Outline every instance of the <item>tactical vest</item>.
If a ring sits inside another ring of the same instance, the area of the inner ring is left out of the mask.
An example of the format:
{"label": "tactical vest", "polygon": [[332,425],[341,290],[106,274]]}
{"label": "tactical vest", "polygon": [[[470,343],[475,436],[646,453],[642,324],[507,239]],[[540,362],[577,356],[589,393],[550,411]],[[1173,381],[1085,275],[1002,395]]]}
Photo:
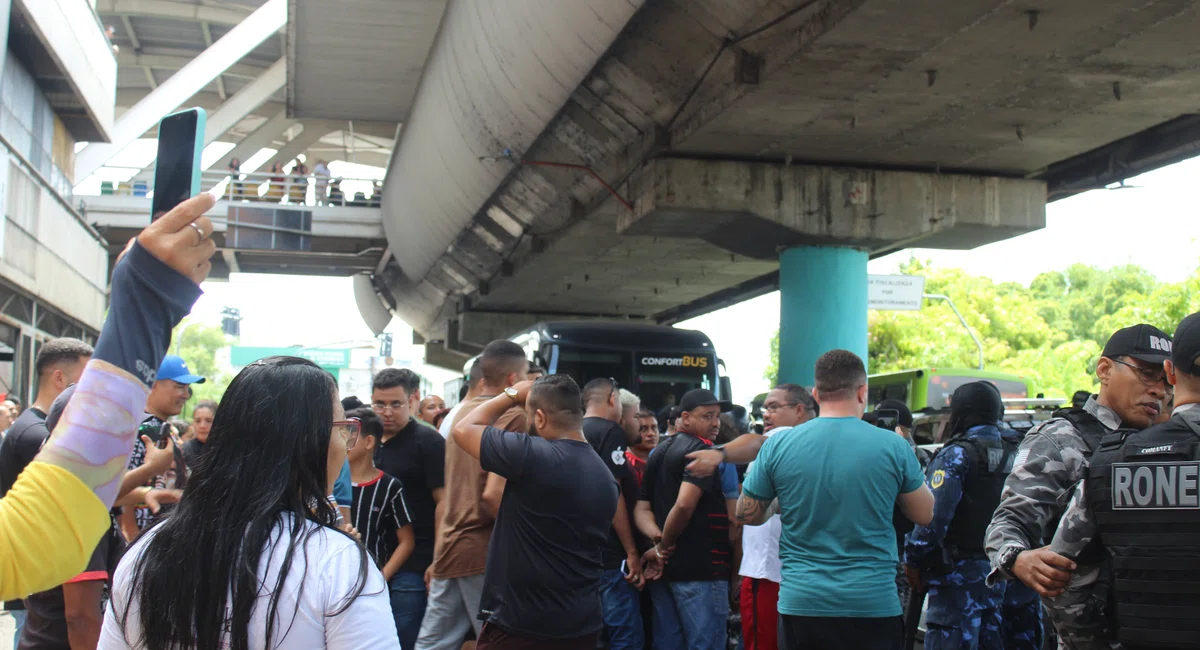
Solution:
{"label": "tactical vest", "polygon": [[1112,593],[1119,639],[1128,648],[1194,648],[1200,645],[1200,427],[1176,415],[1167,422],[1124,438],[1116,433],[1105,439],[1089,465],[1086,498],[1097,525],[1097,538],[1111,555],[1113,571]]}
{"label": "tactical vest", "polygon": [[1004,483],[1011,471],[1017,447],[1013,442],[1002,439],[993,440],[971,439],[957,435],[947,443],[946,447],[957,446],[962,448],[969,461],[970,472],[963,480],[962,497],[950,522],[945,539],[945,546],[959,554],[983,554],[986,531],[1000,502]]}
{"label": "tactical vest", "polygon": [[[1059,409],[1053,413],[1052,419],[1067,419],[1079,433],[1087,448],[1086,456],[1090,458],[1096,451],[1101,440],[1111,432],[1101,421],[1089,412],[1081,408],[1072,408],[1068,409]],[[1049,543],[1054,537],[1060,522],[1060,517],[1055,516],[1049,526],[1044,541]],[[1074,486],[1058,502],[1062,504],[1068,504],[1074,491]]]}

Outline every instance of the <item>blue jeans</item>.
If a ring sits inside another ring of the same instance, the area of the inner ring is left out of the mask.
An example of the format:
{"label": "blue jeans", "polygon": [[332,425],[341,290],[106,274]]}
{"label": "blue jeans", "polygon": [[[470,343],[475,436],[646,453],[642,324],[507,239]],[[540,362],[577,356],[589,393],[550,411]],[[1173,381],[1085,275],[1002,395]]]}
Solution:
{"label": "blue jeans", "polygon": [[420,629],[426,606],[426,591],[423,574],[411,572],[397,572],[389,582],[389,586],[391,606],[402,650],[413,650]]}
{"label": "blue jeans", "polygon": [[649,583],[654,613],[653,623],[654,650],[725,650],[729,610],[728,581],[665,582],[658,580]]}
{"label": "blue jeans", "polygon": [[640,595],[636,588],[627,583],[620,569],[605,570],[601,583],[600,594],[602,603],[604,628],[610,650],[642,650],[644,643],[643,625],[640,608]]}

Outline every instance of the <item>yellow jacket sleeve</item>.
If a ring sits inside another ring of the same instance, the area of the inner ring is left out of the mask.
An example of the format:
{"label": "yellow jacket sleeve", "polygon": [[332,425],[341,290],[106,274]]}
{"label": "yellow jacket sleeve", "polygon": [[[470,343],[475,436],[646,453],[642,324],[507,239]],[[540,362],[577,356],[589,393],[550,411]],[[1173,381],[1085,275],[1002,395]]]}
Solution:
{"label": "yellow jacket sleeve", "polygon": [[90,487],[67,469],[34,459],[20,475],[13,487],[0,501],[0,600],[23,598],[29,594],[50,589],[65,582],[84,570],[90,557],[101,538],[111,525],[107,509]]}

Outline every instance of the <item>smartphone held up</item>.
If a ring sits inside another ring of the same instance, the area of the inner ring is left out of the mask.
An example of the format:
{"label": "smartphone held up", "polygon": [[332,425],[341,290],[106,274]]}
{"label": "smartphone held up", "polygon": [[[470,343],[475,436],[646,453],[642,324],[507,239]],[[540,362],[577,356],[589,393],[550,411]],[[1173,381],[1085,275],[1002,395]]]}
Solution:
{"label": "smartphone held up", "polygon": [[166,116],[159,124],[156,164],[152,203],[152,221],[159,218],[184,201],[200,192],[201,157],[205,139],[206,113],[202,108],[190,108]]}

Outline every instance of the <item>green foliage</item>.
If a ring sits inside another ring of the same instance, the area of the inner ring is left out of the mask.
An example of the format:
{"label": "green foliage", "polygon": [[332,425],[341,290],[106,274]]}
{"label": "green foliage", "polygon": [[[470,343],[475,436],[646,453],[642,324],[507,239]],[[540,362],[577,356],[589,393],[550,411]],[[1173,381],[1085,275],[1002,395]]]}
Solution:
{"label": "green foliage", "polygon": [[[1035,390],[1052,397],[1068,398],[1077,390],[1097,388],[1093,369],[1104,344],[1115,329],[1139,323],[1150,323],[1170,333],[1184,316],[1200,310],[1200,270],[1182,283],[1161,283],[1143,268],[1128,264],[1106,270],[1078,263],[1061,272],[1047,272],[1036,277],[1028,288],[1015,283],[996,283],[987,278],[972,276],[959,269],[936,269],[915,258],[901,267],[901,273],[926,276],[926,293],[949,295],[984,346],[984,367],[1030,378]],[[978,349],[945,301],[928,301],[920,312],[874,311],[869,314],[868,364],[871,374],[926,367],[977,367]],[[766,376],[772,380],[778,371],[778,337],[776,333]]]}
{"label": "green foliage", "polygon": [[771,339],[768,365],[764,371],[764,378],[768,381],[770,386],[774,386],[779,383],[778,379],[779,339],[778,329]]}
{"label": "green foliage", "polygon": [[228,372],[223,372],[216,360],[218,350],[233,345],[234,341],[223,333],[220,327],[185,320],[173,332],[170,354],[177,354],[184,359],[192,373],[206,377],[206,383],[193,385],[193,399],[189,401],[180,417],[186,419],[190,419],[193,406],[200,400],[207,399],[218,401],[233,378]]}

